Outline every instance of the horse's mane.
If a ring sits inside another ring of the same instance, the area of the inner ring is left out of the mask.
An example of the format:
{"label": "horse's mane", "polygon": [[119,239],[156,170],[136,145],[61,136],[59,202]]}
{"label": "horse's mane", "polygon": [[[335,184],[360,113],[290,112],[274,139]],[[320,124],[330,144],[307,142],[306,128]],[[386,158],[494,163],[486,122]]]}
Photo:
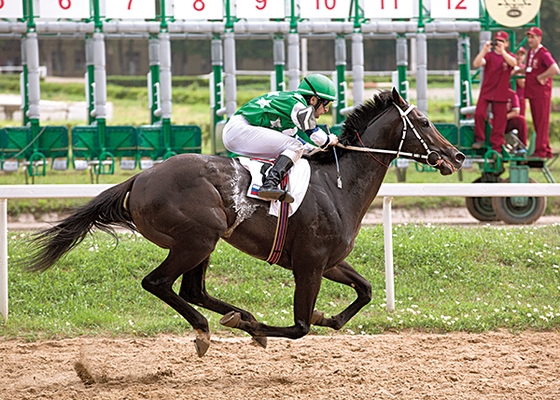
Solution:
{"label": "horse's mane", "polygon": [[[368,124],[371,121],[377,116],[381,114],[394,103],[391,90],[386,90],[380,92],[357,107],[348,115],[342,127],[342,132],[339,136],[339,142],[347,146],[360,146],[357,131],[361,134]],[[309,158],[310,160],[317,161],[321,163],[327,163],[334,162],[334,157],[332,149],[330,147],[328,151],[317,153]],[[336,151],[340,156],[344,151],[344,149],[337,148]]]}

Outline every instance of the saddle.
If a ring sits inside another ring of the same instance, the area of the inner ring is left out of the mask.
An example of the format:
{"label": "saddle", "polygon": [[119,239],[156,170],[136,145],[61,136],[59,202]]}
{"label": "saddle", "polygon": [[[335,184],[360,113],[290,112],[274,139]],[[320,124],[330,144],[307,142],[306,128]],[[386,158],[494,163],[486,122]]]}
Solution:
{"label": "saddle", "polygon": [[[286,176],[288,179],[287,185],[291,194],[294,198],[294,202],[289,205],[289,216],[296,212],[304,198],[309,186],[310,176],[310,167],[308,161],[304,159],[300,159],[290,170]],[[257,193],[269,168],[271,168],[274,160],[257,158],[238,157],[240,164],[251,173],[251,181],[247,193],[247,197],[255,198],[261,201],[267,201],[258,197]],[[278,216],[282,202],[278,201],[271,201],[269,214]]]}

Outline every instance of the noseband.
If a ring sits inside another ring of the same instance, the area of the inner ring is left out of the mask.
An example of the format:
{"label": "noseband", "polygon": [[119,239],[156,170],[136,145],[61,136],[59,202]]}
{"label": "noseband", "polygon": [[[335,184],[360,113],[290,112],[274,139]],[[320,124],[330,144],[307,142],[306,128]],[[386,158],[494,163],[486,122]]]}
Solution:
{"label": "noseband", "polygon": [[[439,166],[443,160],[441,156],[437,152],[430,150],[427,144],[417,131],[415,127],[409,119],[408,115],[415,107],[411,103],[405,112],[400,106],[393,102],[393,104],[399,112],[403,121],[403,129],[400,143],[399,144],[398,150],[374,149],[365,147],[347,146],[339,143],[337,146],[350,150],[374,153],[395,154],[397,157],[402,156],[412,158],[425,159],[427,164],[431,166]],[[416,137],[420,142],[426,151],[426,154],[421,154],[405,152],[401,151],[406,137],[408,125],[410,126]],[[432,163],[429,158],[434,154],[436,156],[436,160]],[[361,142],[358,131],[356,133]]]}

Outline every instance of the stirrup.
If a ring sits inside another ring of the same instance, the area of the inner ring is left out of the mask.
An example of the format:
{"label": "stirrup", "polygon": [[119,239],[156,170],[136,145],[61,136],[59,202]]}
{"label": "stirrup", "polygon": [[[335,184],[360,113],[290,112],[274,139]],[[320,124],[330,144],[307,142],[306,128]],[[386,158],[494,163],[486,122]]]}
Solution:
{"label": "stirrup", "polygon": [[289,192],[282,190],[274,188],[275,189],[269,189],[261,187],[257,193],[258,197],[267,200],[277,200],[283,202],[290,203],[294,203],[294,198]]}

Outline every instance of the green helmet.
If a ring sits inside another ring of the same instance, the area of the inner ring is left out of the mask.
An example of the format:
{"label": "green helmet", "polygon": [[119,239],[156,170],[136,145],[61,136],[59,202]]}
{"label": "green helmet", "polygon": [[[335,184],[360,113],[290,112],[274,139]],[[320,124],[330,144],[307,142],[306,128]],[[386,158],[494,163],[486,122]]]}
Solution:
{"label": "green helmet", "polygon": [[336,91],[334,83],[327,77],[321,74],[311,74],[304,78],[301,82],[297,90],[300,94],[305,95],[313,95],[318,97],[322,99],[333,101],[336,99]]}

